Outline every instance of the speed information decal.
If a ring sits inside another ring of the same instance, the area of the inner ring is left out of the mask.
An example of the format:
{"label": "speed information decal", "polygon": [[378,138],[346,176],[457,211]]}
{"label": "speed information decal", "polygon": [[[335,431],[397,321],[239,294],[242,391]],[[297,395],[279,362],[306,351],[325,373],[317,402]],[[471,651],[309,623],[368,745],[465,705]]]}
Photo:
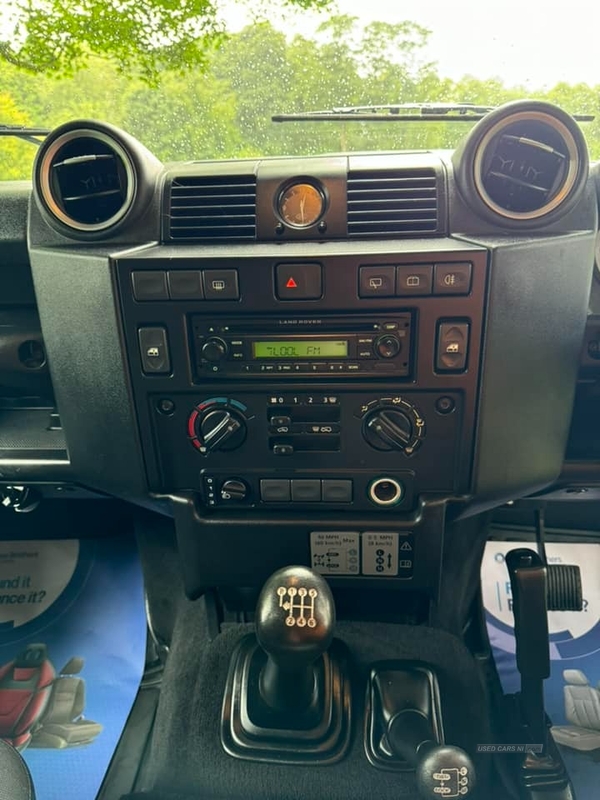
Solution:
{"label": "speed information decal", "polygon": [[356,532],[311,532],[311,560],[312,568],[317,572],[324,575],[360,575],[360,534]]}
{"label": "speed information decal", "polygon": [[315,531],[310,534],[311,556],[311,566],[318,573],[329,576],[354,576],[411,578],[413,571],[415,542],[413,532],[347,532]]}

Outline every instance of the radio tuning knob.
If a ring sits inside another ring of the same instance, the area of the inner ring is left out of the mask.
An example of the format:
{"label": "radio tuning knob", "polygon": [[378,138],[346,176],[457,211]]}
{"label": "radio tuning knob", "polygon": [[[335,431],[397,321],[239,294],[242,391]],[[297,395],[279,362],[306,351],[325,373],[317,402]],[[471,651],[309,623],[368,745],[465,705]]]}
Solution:
{"label": "radio tuning knob", "polygon": [[212,337],[207,340],[202,347],[201,352],[203,359],[212,363],[217,363],[227,356],[228,349],[225,341],[217,337]]}
{"label": "radio tuning knob", "polygon": [[396,357],[400,352],[402,346],[398,337],[392,334],[386,334],[376,339],[374,347],[376,355],[381,358],[388,359]]}
{"label": "radio tuning knob", "polygon": [[413,427],[411,421],[407,415],[401,411],[390,408],[378,408],[368,415],[364,423],[363,434],[368,444],[379,450],[402,450],[410,443],[413,436]]}

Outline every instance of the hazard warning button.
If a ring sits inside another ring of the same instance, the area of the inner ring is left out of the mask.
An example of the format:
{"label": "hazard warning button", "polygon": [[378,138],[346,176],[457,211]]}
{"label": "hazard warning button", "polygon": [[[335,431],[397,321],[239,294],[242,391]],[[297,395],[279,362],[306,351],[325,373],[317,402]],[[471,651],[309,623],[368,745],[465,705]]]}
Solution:
{"label": "hazard warning button", "polygon": [[323,292],[322,264],[313,262],[307,263],[281,263],[276,266],[276,295],[279,300],[289,301],[296,300],[312,300],[321,299]]}

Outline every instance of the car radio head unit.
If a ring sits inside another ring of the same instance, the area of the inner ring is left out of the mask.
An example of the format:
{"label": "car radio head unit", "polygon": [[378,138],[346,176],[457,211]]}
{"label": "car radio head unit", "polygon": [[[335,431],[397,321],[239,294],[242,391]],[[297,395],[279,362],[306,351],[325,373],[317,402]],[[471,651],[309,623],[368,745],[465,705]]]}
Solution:
{"label": "car radio head unit", "polygon": [[203,379],[213,376],[221,379],[231,377],[236,379],[261,375],[273,377],[328,377],[353,374],[375,377],[409,377],[411,373],[411,334],[412,318],[410,313],[402,313],[381,321],[371,317],[289,318],[282,319],[252,318],[215,323],[213,319],[198,315],[191,315],[192,348],[196,378]]}

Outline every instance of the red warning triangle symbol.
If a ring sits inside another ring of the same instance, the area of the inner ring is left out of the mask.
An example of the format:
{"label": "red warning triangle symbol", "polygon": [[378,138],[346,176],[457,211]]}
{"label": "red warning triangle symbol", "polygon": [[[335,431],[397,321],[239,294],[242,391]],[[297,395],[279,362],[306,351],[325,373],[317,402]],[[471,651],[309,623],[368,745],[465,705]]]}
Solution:
{"label": "red warning triangle symbol", "polygon": [[286,284],[286,288],[291,289],[298,288],[298,286],[294,278],[290,277],[287,282]]}

